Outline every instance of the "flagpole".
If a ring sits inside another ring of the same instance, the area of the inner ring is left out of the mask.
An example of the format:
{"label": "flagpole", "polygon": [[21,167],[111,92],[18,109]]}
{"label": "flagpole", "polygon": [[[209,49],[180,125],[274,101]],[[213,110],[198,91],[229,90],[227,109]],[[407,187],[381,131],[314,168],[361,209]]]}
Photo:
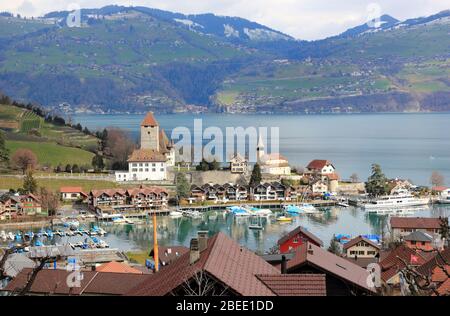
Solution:
{"label": "flagpole", "polygon": [[154,254],[155,268],[155,272],[158,272],[159,270],[159,256],[158,249],[157,230],[157,226],[156,213],[156,209],[153,213],[153,248]]}

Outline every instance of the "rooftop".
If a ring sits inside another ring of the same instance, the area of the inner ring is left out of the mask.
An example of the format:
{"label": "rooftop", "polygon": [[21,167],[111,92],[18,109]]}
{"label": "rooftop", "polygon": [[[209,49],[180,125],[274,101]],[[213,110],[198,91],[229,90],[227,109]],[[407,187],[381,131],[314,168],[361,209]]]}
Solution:
{"label": "rooftop", "polygon": [[300,233],[306,236],[311,240],[318,244],[318,245],[322,246],[323,244],[322,240],[319,238],[302,226],[299,226],[293,230],[286,235],[282,237],[282,238],[278,240],[277,244],[280,245],[284,243]]}
{"label": "rooftop", "polygon": [[307,169],[314,170],[319,170],[332,163],[327,160],[313,160],[308,164]]}
{"label": "rooftop", "polygon": [[279,274],[275,275],[257,275],[257,278],[262,282],[278,296],[326,296],[326,276],[323,274]]}
{"label": "rooftop", "polygon": [[145,117],[141,123],[141,126],[153,126],[151,127],[159,126],[159,124],[156,120],[153,114],[153,112],[148,112]]}
{"label": "rooftop", "polygon": [[394,228],[420,229],[440,229],[440,218],[434,218],[412,217],[391,217],[390,222],[391,227]]}
{"label": "rooftop", "polygon": [[167,158],[161,153],[157,151],[149,149],[138,149],[133,151],[128,160],[128,162],[166,162]]}
{"label": "rooftop", "polygon": [[433,239],[434,238],[430,235],[421,231],[416,231],[414,232],[413,232],[407,236],[404,237],[404,240],[409,241],[416,241],[427,242],[431,242]]}
{"label": "rooftop", "polygon": [[124,263],[121,263],[114,261],[106,263],[105,263],[101,265],[96,268],[96,271],[100,272],[117,273],[141,274],[143,274],[142,271],[135,269]]}
{"label": "rooftop", "polygon": [[381,249],[380,245],[379,245],[368,239],[362,236],[357,236],[359,237],[356,237],[344,244],[343,249],[346,250],[362,241],[366,242],[368,244],[377,249]]}

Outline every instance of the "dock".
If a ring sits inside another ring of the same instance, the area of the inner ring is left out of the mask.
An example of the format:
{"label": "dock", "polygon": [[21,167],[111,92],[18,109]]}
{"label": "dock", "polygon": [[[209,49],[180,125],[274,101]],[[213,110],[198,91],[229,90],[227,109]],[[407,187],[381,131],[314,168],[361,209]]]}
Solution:
{"label": "dock", "polygon": [[332,200],[322,200],[318,201],[298,202],[275,202],[277,201],[263,203],[255,202],[245,202],[243,201],[240,203],[239,202],[226,204],[220,204],[201,206],[188,206],[180,207],[178,211],[190,211],[188,210],[195,211],[204,212],[222,210],[226,208],[237,204],[244,204],[253,207],[259,207],[273,209],[282,209],[286,205],[299,205],[303,203],[307,203],[312,205],[315,207],[328,207],[337,206],[338,201]]}

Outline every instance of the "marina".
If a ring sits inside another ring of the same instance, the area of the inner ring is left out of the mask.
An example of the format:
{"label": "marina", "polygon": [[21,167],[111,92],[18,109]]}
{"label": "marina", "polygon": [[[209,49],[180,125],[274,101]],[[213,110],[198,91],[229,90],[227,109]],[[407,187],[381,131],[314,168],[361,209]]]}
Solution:
{"label": "marina", "polygon": [[[198,230],[206,230],[213,234],[219,232],[223,232],[241,244],[256,252],[261,253],[267,252],[277,241],[286,232],[300,225],[314,231],[317,236],[323,240],[326,248],[333,236],[341,234],[351,237],[362,235],[383,235],[389,231],[388,222],[390,216],[429,217],[450,216],[450,205],[435,204],[426,207],[405,208],[398,210],[389,209],[381,210],[377,213],[367,212],[360,207],[348,206],[350,207],[333,206],[319,208],[319,212],[294,214],[286,212],[289,208],[281,209],[271,209],[272,215],[267,216],[237,215],[241,206],[234,206],[235,213],[231,212],[225,208],[195,213],[191,212],[184,213],[180,216],[158,216],[158,241],[161,246],[168,246],[180,245],[189,246],[190,239],[196,235]],[[85,249],[90,249],[84,239],[95,237],[105,241],[108,246],[125,252],[130,251],[147,251],[153,243],[153,226],[151,218],[147,219],[134,219],[132,224],[100,221],[89,223],[80,223],[80,227],[75,230],[70,230],[61,225],[53,230],[49,225],[36,229],[25,229],[21,231],[4,229],[0,233],[0,243],[6,246],[15,243],[22,243],[33,235],[33,240],[38,240],[44,244],[70,244],[78,248],[83,244]]]}

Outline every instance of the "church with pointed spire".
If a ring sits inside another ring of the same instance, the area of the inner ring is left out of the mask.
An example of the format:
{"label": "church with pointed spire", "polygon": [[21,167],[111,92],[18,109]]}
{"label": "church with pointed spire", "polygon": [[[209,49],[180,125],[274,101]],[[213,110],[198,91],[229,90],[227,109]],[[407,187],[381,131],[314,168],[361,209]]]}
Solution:
{"label": "church with pointed spire", "polygon": [[260,133],[256,150],[257,163],[260,165],[262,175],[263,174],[276,175],[291,175],[291,169],[289,165],[288,159],[278,153],[274,153],[266,154],[265,151],[265,147]]}
{"label": "church with pointed spire", "polygon": [[140,148],[133,151],[128,160],[129,169],[128,172],[122,171],[116,173],[116,181],[122,182],[131,181],[161,181],[167,179],[167,167],[171,167],[175,165],[175,150],[173,142],[167,136],[164,130],[160,128],[159,124],[155,118],[153,112],[148,112],[140,126]]}

